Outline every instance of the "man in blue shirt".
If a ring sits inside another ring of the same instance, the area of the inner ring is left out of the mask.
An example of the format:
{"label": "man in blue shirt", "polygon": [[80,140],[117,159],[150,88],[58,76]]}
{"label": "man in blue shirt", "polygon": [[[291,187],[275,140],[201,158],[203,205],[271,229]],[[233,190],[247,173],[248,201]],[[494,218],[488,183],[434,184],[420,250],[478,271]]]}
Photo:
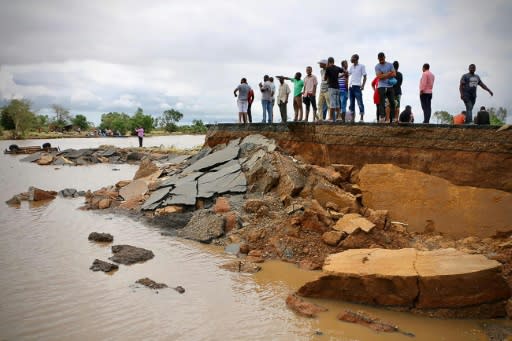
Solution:
{"label": "man in blue shirt", "polygon": [[[387,98],[389,103],[390,109],[390,113],[395,113],[395,96],[393,86],[396,81],[396,72],[392,64],[386,61],[384,52],[379,52],[378,57],[379,63],[375,66],[375,70],[376,76],[379,80],[377,87],[380,99],[378,110],[380,121],[386,118],[385,109],[385,99]],[[392,123],[394,114],[390,114],[390,123]],[[394,78],[395,82],[389,81]]]}

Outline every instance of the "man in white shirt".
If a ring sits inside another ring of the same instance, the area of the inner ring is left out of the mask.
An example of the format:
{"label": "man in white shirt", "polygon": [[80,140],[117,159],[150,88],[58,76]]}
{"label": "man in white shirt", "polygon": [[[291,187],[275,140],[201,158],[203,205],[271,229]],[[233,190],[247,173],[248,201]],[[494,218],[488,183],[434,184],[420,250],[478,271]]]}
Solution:
{"label": "man in white shirt", "polygon": [[306,69],[306,76],[304,80],[303,101],[306,107],[305,121],[308,122],[309,118],[310,107],[313,106],[313,121],[317,114],[316,97],[316,90],[318,83],[316,76],[312,75],[312,67],[308,66]]}
{"label": "man in white shirt", "polygon": [[284,82],[284,78],[280,77],[279,76],[280,87],[279,85],[277,100],[278,102],[278,106],[280,111],[282,123],[286,123],[287,121],[287,105],[290,92],[290,89],[287,83]]}
{"label": "man in white shirt", "polygon": [[360,112],[360,121],[363,122],[364,112],[364,107],[362,95],[367,78],[365,67],[363,64],[359,64],[359,56],[355,53],[351,58],[351,62],[352,64],[349,70],[350,79],[349,88],[349,96],[350,100],[349,109],[353,115],[355,120],[355,103],[357,99],[357,101]]}

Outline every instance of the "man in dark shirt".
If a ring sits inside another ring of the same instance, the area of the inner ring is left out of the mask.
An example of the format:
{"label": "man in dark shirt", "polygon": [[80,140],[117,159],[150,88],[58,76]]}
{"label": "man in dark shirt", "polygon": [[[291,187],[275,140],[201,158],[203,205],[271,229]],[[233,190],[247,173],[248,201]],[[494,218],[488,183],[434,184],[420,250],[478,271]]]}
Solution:
{"label": "man in dark shirt", "polygon": [[486,110],[485,106],[482,106],[477,114],[475,118],[474,123],[478,125],[490,125],[490,118],[489,114]]}
{"label": "man in dark shirt", "polygon": [[395,121],[398,121],[400,110],[401,97],[402,93],[401,86],[403,81],[403,77],[402,73],[398,71],[399,66],[399,62],[394,60],[393,64],[394,69],[395,67],[397,83],[396,83],[393,87],[395,95]]}
{"label": "man in dark shirt", "polygon": [[340,90],[338,80],[340,74],[344,75],[344,70],[334,64],[334,58],[329,56],[327,67],[325,71],[325,75],[324,80],[328,82],[328,91],[330,103],[329,114],[329,120],[336,121],[336,117],[340,116]]}
{"label": "man in dark shirt", "polygon": [[491,96],[493,96],[493,92],[482,82],[479,76],[475,74],[476,68],[475,64],[469,64],[469,73],[464,74],[461,78],[459,87],[461,99],[462,99],[466,107],[467,114],[466,119],[466,123],[472,123],[472,110],[476,101],[477,86],[481,86],[484,90],[488,91]]}

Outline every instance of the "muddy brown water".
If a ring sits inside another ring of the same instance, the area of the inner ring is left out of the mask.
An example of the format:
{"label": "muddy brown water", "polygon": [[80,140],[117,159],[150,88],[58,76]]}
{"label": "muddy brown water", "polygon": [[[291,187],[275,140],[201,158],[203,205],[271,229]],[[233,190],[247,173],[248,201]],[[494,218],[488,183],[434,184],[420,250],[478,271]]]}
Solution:
{"label": "muddy brown water", "polygon": [[[0,340],[87,340],[104,339],[140,340],[144,339],[163,340],[411,340],[408,336],[375,332],[360,326],[337,321],[336,314],[344,308],[361,309],[399,325],[402,330],[416,334],[415,340],[488,340],[479,325],[482,321],[433,319],[371,307],[324,300],[311,300],[330,309],[315,319],[301,318],[286,308],[285,297],[318,273],[299,270],[293,265],[277,261],[265,262],[261,272],[254,275],[230,273],[217,267],[233,257],[217,248],[162,235],[160,230],[124,216],[77,210],[83,203],[83,199],[57,199],[42,205],[32,206],[24,202],[20,208],[7,207],[3,201],[33,185],[45,189],[58,190],[69,187],[81,190],[96,189],[133,176],[138,166],[126,165],[100,165],[77,167],[44,167],[18,161],[22,156],[0,155],[0,230]],[[155,258],[145,263],[126,266],[111,274],[90,271],[89,267],[95,258],[106,260],[111,256],[110,245],[88,242],[87,235],[94,231],[114,234],[114,244],[129,244],[153,250]],[[180,285],[187,290],[182,296],[170,288],[156,291],[134,285],[135,280],[147,276],[172,287]],[[114,143],[90,139],[50,140],[62,148],[81,148]],[[203,143],[201,136],[193,139],[161,142],[167,146],[176,145],[186,149]],[[33,145],[35,141],[15,141],[20,145]],[[0,141],[2,150],[14,141]]]}

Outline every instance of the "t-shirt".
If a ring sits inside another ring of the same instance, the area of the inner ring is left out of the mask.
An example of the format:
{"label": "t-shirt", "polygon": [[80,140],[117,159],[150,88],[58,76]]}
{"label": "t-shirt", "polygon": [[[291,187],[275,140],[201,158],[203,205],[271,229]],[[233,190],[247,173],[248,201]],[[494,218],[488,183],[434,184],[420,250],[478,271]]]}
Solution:
{"label": "t-shirt", "polygon": [[266,100],[271,101],[272,99],[272,83],[269,81],[265,81],[262,86],[261,90],[262,94],[262,100]]}
{"label": "t-shirt", "polygon": [[248,95],[251,88],[247,83],[242,83],[237,86],[238,91],[238,99],[242,101],[247,101],[248,99]]}
{"label": "t-shirt", "polygon": [[338,78],[338,82],[339,88],[341,92],[346,92],[347,90],[347,81],[345,76],[342,76]]}
{"label": "t-shirt", "polygon": [[[390,62],[386,62],[383,64],[378,63],[375,67],[376,76],[382,73],[388,73],[392,71],[395,71],[393,66]],[[388,79],[379,79],[378,88],[388,88],[393,86],[389,84]]]}
{"label": "t-shirt", "polygon": [[316,76],[312,75],[310,76],[306,76],[304,79],[304,91],[306,94],[312,94],[312,96],[315,96],[316,95],[316,91],[315,87],[317,86],[318,82]]}
{"label": "t-shirt", "polygon": [[483,110],[478,112],[475,119],[474,118],[474,123],[478,125],[488,125],[490,124],[490,120],[489,113],[486,111]]}
{"label": "t-shirt", "polygon": [[325,79],[324,81],[325,75],[325,69],[322,68],[321,71],[321,80],[320,93],[323,93],[328,91],[328,83]]}
{"label": "t-shirt", "polygon": [[278,95],[278,103],[282,103],[287,102],[288,96],[290,93],[290,89],[287,83],[284,83],[280,85]]}
{"label": "t-shirt", "polygon": [[304,81],[302,80],[298,80],[294,78],[291,79],[291,80],[294,84],[294,97],[299,96],[301,96],[303,89],[304,85]]}
{"label": "t-shirt", "polygon": [[465,114],[464,116],[461,112],[461,114],[456,115],[453,117],[453,121],[455,125],[462,124],[466,123],[465,122]]}
{"label": "t-shirt", "polygon": [[356,65],[352,65],[349,69],[349,74],[351,75],[350,82],[350,86],[361,86],[362,84],[362,77],[367,75],[364,64],[358,64]]}
{"label": "t-shirt", "polygon": [[397,71],[396,74],[397,83],[393,86],[395,95],[402,95],[402,93],[401,86],[403,81],[403,77],[402,73]]}
{"label": "t-shirt", "polygon": [[274,83],[272,82],[270,82],[271,86],[271,91],[272,95],[271,96],[271,100],[274,101],[275,99],[275,93],[276,87]]}
{"label": "t-shirt", "polygon": [[481,80],[479,76],[475,74],[467,73],[461,77],[461,83],[463,86],[463,93],[472,97],[476,97],[476,90],[478,85],[481,84]]}
{"label": "t-shirt", "polygon": [[335,65],[332,65],[328,67],[327,66],[325,75],[327,79],[328,84],[328,88],[339,89],[338,78],[339,74],[343,72],[343,69]]}

